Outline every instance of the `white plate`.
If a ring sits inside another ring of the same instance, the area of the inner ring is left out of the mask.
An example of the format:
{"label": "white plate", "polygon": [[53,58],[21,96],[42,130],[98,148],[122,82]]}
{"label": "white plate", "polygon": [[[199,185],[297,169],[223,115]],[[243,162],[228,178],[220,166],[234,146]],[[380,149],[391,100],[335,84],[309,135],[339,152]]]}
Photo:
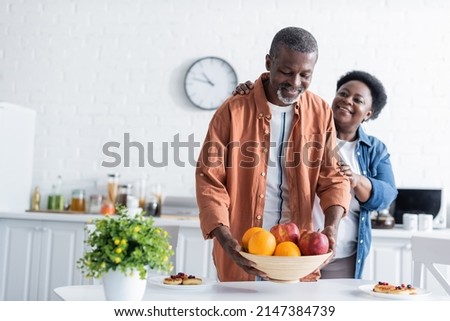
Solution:
{"label": "white plate", "polygon": [[374,284],[366,284],[368,285],[363,285],[359,286],[359,289],[364,292],[374,296],[377,297],[394,300],[409,300],[420,299],[431,294],[432,293],[424,289],[417,288],[417,294],[413,295],[393,294],[382,293],[376,292],[373,291]]}
{"label": "white plate", "polygon": [[210,279],[202,277],[200,277],[202,280],[202,284],[198,285],[172,285],[164,284],[163,281],[165,277],[163,276],[157,276],[155,277],[150,277],[148,280],[149,283],[166,289],[181,291],[200,291],[209,288],[217,283],[218,282],[214,279]]}

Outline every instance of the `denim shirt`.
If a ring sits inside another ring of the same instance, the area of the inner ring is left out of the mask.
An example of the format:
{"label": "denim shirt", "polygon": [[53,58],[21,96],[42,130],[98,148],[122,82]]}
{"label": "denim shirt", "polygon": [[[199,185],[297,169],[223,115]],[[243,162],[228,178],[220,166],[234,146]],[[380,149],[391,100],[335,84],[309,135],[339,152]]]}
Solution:
{"label": "denim shirt", "polygon": [[365,202],[359,202],[360,206],[358,233],[357,254],[356,261],[355,278],[361,278],[365,260],[369,253],[372,238],[371,229],[370,211],[376,211],[388,208],[395,199],[397,195],[397,190],[395,184],[394,177],[390,160],[390,156],[384,143],[375,137],[367,135],[360,126],[358,129],[358,138],[355,152],[361,170],[361,174],[368,178],[372,185],[372,190],[369,199]]}

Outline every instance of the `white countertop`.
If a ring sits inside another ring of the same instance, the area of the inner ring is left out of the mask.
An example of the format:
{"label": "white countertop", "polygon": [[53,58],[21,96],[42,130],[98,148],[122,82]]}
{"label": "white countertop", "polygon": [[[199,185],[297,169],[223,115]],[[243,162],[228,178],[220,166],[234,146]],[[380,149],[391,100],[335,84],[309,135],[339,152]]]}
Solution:
{"label": "white countertop", "polygon": [[[14,213],[6,212],[0,212],[0,218],[4,218],[19,219],[51,221],[70,222],[77,222],[92,223],[93,220],[104,217],[102,215],[94,214],[70,214],[56,213],[34,212],[18,212]],[[435,229],[431,232],[409,231],[403,229],[402,225],[397,225],[392,229],[372,229],[372,235],[375,237],[385,237],[387,238],[392,237],[409,239],[413,235],[446,235],[450,236],[450,228],[442,229]],[[155,223],[160,226],[169,225],[177,225],[187,227],[199,227],[199,220],[197,215],[188,215],[184,216],[170,215],[163,215],[160,217],[154,217]]]}
{"label": "white countertop", "polygon": [[450,236],[450,228],[442,229],[433,229],[431,232],[413,231],[404,230],[402,225],[397,225],[392,229],[372,229],[372,235],[375,237],[380,237],[387,238],[391,237],[408,239],[415,235],[439,235]]}
{"label": "white countertop", "polygon": [[[0,218],[9,219],[36,220],[47,221],[70,222],[74,222],[91,224],[94,220],[103,218],[103,215],[95,214],[75,214],[35,212],[17,212],[13,213],[7,212],[0,212]],[[199,227],[199,223],[198,216],[185,216],[167,215],[163,215],[160,217],[154,217],[155,224],[159,226],[172,225],[176,224],[177,225],[187,227]]]}
{"label": "white countertop", "polygon": [[[366,285],[370,287],[376,282],[367,280],[349,279],[328,279],[315,282],[279,283],[267,281],[255,282],[227,282],[211,284],[207,286],[187,289],[182,289],[175,286],[169,289],[165,285],[160,286],[149,282],[143,301],[275,301],[343,301],[350,300],[354,301],[361,300],[387,300],[363,291],[358,287]],[[84,285],[82,286],[70,286],[55,288],[55,292],[62,300],[71,301],[105,301],[102,285]],[[421,295],[414,297],[410,296],[401,299],[428,300],[450,300],[450,296],[435,296],[431,295]],[[400,299],[397,295],[394,299]]]}

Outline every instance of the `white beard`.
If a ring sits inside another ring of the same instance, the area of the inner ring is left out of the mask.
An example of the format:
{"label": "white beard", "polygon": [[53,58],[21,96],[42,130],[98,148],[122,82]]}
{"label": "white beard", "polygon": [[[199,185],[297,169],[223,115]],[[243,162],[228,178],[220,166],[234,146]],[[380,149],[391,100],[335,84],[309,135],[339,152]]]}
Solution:
{"label": "white beard", "polygon": [[284,97],[282,94],[282,90],[280,87],[277,91],[277,96],[280,101],[284,104],[286,105],[290,105],[297,101],[300,96],[304,91],[304,89],[301,90],[298,94],[298,95],[292,98]]}

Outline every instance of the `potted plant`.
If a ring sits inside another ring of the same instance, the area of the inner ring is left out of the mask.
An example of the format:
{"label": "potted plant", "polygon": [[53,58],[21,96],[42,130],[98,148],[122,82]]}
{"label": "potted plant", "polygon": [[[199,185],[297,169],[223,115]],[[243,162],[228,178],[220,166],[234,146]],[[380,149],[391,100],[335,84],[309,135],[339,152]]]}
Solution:
{"label": "potted plant", "polygon": [[[147,272],[149,268],[156,271],[170,272],[173,267],[170,259],[174,252],[169,241],[169,234],[162,228],[154,226],[154,221],[152,217],[144,217],[143,212],[133,215],[129,215],[126,207],[121,206],[116,209],[116,215],[110,216],[95,220],[95,229],[88,231],[87,243],[89,248],[78,261],[78,266],[86,277],[97,279],[103,277],[103,282],[107,299],[119,300],[118,296],[108,295],[108,280],[114,277],[113,286],[123,283],[124,279],[140,281],[143,285],[141,300],[145,291]],[[128,290],[113,290],[118,293],[126,293]],[[135,289],[130,292],[136,293]]]}

